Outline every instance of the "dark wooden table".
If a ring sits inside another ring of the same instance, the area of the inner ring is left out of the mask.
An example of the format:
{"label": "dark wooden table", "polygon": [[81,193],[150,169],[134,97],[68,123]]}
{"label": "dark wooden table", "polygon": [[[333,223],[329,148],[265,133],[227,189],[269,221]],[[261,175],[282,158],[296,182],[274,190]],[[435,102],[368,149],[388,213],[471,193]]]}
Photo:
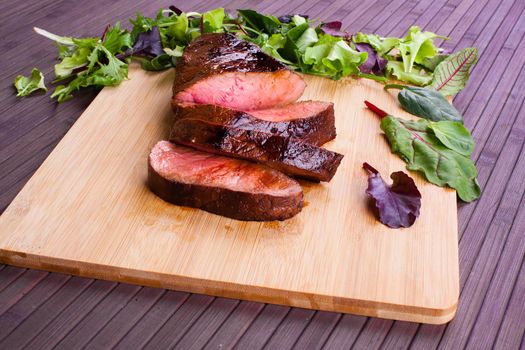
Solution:
{"label": "dark wooden table", "polygon": [[[403,0],[308,0],[278,1],[240,0],[229,2],[197,0],[191,4],[180,2],[184,10],[204,10],[223,5],[228,9],[254,8],[274,14],[305,13],[314,18],[341,19],[351,32],[362,31],[401,36],[412,23],[453,38],[442,46],[451,50],[476,45],[481,55],[466,89],[455,98],[455,104],[463,113],[476,141],[475,158],[483,191],[481,199],[459,208],[461,295],[456,318],[447,325],[432,326],[262,304],[88,279],[0,265],[0,349],[37,348],[140,348],[162,349],[172,347],[183,349],[196,348],[285,349],[344,348],[431,348],[514,349],[525,347],[525,155],[523,151],[525,138],[525,0],[439,0],[425,1]],[[95,96],[96,90],[79,94],[71,101],[58,105],[49,100],[50,93],[18,100],[11,85],[16,74],[28,74],[33,66],[39,66],[49,79],[55,62],[56,50],[50,42],[32,32],[32,26],[39,26],[55,33],[79,36],[99,36],[107,23],[127,19],[139,10],[148,15],[169,4],[158,0],[133,3],[122,0],[69,1],[63,0],[23,1],[3,0],[0,5],[0,211],[4,210]]]}

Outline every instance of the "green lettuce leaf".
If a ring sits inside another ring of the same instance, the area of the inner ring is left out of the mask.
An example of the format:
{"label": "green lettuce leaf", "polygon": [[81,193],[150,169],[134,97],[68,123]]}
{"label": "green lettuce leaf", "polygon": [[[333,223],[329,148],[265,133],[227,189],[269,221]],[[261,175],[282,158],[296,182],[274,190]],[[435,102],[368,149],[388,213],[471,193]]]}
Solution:
{"label": "green lettuce leaf", "polygon": [[322,35],[318,42],[313,46],[306,48],[303,59],[304,63],[311,66],[305,71],[313,74],[330,76],[334,79],[338,79],[353,74],[359,73],[359,65],[366,61],[368,54],[365,52],[358,52],[350,47],[343,39],[334,37],[329,35]]}
{"label": "green lettuce leaf", "polygon": [[22,75],[17,76],[14,81],[14,85],[17,91],[17,96],[20,97],[27,96],[33,92],[41,89],[47,91],[44,81],[44,77],[41,71],[37,68],[33,68],[30,76],[26,77]]}
{"label": "green lettuce leaf", "polygon": [[217,32],[222,29],[222,27],[225,16],[224,8],[219,8],[203,13],[204,31],[206,33],[210,33]]}
{"label": "green lettuce leaf", "polygon": [[388,52],[399,44],[400,40],[399,38],[382,38],[378,35],[374,34],[366,34],[359,32],[353,37],[353,41],[357,43],[366,43],[370,45],[375,49],[378,54],[383,55],[387,54]]}
{"label": "green lettuce leaf", "polygon": [[85,47],[80,47],[73,51],[71,56],[64,57],[60,63],[56,64],[54,68],[56,79],[56,81],[60,80],[65,79],[71,76],[74,70],[83,67],[87,66],[89,62],[88,56],[92,53],[92,49]]}
{"label": "green lettuce leaf", "polygon": [[402,62],[393,61],[389,61],[386,67],[386,71],[389,76],[393,76],[399,80],[417,85],[422,86],[428,85],[432,80],[432,76],[424,71],[416,72],[414,71],[409,73],[405,72],[404,67]]}
{"label": "green lettuce leaf", "polygon": [[422,32],[418,26],[411,26],[406,37],[401,40],[398,47],[400,51],[403,62],[405,72],[411,74],[414,63],[418,63],[421,64],[426,59],[435,56],[437,52],[437,48],[433,45],[433,38],[445,38],[429,31]]}

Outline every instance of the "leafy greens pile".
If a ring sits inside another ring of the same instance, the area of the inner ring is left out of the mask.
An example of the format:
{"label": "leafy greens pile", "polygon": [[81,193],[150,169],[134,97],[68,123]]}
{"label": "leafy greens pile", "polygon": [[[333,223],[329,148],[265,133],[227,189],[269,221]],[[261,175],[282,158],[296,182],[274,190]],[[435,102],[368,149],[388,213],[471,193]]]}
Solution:
{"label": "leafy greens pile", "polygon": [[[34,30],[57,43],[60,62],[55,67],[55,83],[60,83],[51,96],[61,102],[71,98],[75,91],[88,86],[114,86],[127,79],[128,67],[132,57],[140,61],[143,69],[157,71],[175,66],[185,47],[194,39],[204,33],[231,33],[256,44],[266,53],[300,72],[328,77],[335,79],[352,75],[385,82],[390,78],[421,86],[431,85],[435,88],[441,84],[450,85],[446,70],[440,68],[441,63],[456,56],[443,55],[443,50],[435,46],[433,40],[441,37],[433,33],[421,31],[419,27],[413,25],[404,38],[382,38],[377,35],[358,33],[354,36],[341,30],[341,22],[319,23],[301,15],[291,15],[279,17],[265,15],[249,9],[239,10],[236,17],[226,13],[222,7],[203,13],[182,11],[172,5],[169,9],[161,9],[154,18],[146,17],[139,13],[130,21],[133,26],[131,31],[122,28],[118,23],[112,27],[108,26],[100,38],[76,38],[59,36],[38,28]],[[445,91],[454,93],[463,87],[468,77],[469,66],[453,79],[454,87]],[[25,96],[32,91],[20,83],[22,78],[32,80],[40,71],[36,70],[31,78],[19,76],[16,86],[20,96]]]}

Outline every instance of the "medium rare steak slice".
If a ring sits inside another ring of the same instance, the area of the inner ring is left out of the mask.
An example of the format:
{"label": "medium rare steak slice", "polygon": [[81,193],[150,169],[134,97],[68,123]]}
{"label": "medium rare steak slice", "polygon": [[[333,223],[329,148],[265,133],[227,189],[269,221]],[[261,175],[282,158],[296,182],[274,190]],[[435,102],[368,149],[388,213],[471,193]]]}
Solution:
{"label": "medium rare steak slice", "polygon": [[259,221],[282,220],[292,217],[302,210],[303,194],[300,186],[296,181],[277,171],[261,165],[237,159],[229,158],[201,152],[165,141],[159,141],[153,148],[149,156],[149,162],[148,185],[154,193],[166,201],[179,205],[199,208],[217,214],[240,220],[252,220]]}
{"label": "medium rare steak slice", "polygon": [[321,145],[335,138],[336,134],[333,103],[314,101],[301,101],[281,107],[269,109],[246,112],[235,110],[229,108],[211,105],[174,106],[177,119],[185,118],[196,119],[238,128],[261,131],[285,137],[293,137],[300,138],[304,141],[316,145]]}
{"label": "medium rare steak slice", "polygon": [[288,69],[285,65],[264,53],[254,44],[244,41],[231,34],[204,34],[195,40],[187,46],[182,57],[177,63],[175,80],[173,90],[173,101],[178,104],[213,104],[240,110],[249,110],[270,108],[288,104],[297,100],[303,93],[305,85],[302,77]]}
{"label": "medium rare steak slice", "polygon": [[250,160],[262,163],[287,174],[317,181],[329,181],[334,175],[343,157],[342,155],[302,141],[296,138],[280,136],[258,131],[236,128],[195,119],[180,119],[173,126],[170,137],[171,141],[208,152]]}

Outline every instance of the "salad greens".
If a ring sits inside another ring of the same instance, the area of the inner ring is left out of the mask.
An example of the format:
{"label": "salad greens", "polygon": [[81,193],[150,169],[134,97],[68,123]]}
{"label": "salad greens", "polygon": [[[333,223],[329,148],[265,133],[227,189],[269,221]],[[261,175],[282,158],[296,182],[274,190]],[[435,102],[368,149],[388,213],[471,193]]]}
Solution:
{"label": "salad greens", "polygon": [[75,38],[58,36],[41,29],[35,28],[36,32],[55,41],[58,45],[61,62],[55,65],[55,78],[54,83],[67,81],[67,85],[58,85],[51,96],[61,102],[71,98],[73,93],[81,88],[91,86],[111,86],[118,85],[122,81],[127,78],[129,58],[118,58],[117,54],[122,54],[132,46],[131,34],[126,30],[121,30],[119,22],[115,26],[106,28],[101,38],[85,38],[79,39]]}
{"label": "salad greens", "polygon": [[41,71],[37,68],[33,68],[30,76],[26,77],[21,75],[19,75],[15,78],[14,85],[17,91],[17,96],[22,97],[27,96],[33,92],[41,89],[47,92],[47,89],[44,83],[44,77]]}
{"label": "salad greens", "polygon": [[381,118],[381,127],[387,138],[393,153],[398,154],[407,164],[407,169],[422,173],[428,181],[441,187],[447,186],[455,189],[460,199],[466,202],[473,201],[479,197],[481,191],[477,179],[477,171],[473,162],[469,157],[474,149],[474,143],[469,133],[461,123],[449,121],[434,122],[423,119],[412,121],[397,118],[388,114],[369,102],[365,101],[366,106]]}
{"label": "salad greens", "polygon": [[[174,67],[188,44],[203,33],[231,33],[256,44],[266,53],[297,71],[338,79],[349,76],[363,77],[385,82],[389,77],[422,87],[429,84],[448,94],[459,91],[468,77],[468,70],[474,61],[470,58],[462,60],[460,56],[452,55],[449,60],[434,43],[434,38],[444,38],[431,32],[422,31],[416,26],[411,27],[404,38],[383,38],[375,34],[358,33],[354,35],[341,30],[341,22],[320,23],[303,15],[274,16],[262,14],[250,9],[239,10],[236,16],[229,15],[222,7],[203,13],[182,11],[171,5],[168,9],[161,9],[155,17],[147,17],[139,13],[131,20],[131,31],[120,27],[119,23],[107,27],[101,38],[75,38],[56,35],[35,27],[36,32],[56,42],[58,46],[58,57],[60,61],[55,67],[55,83],[60,82],[51,96],[61,102],[71,98],[74,92],[84,87],[117,85],[127,78],[128,66],[132,58],[141,62],[142,69],[158,71]],[[450,64],[463,66],[455,77],[447,77],[445,73]]]}

